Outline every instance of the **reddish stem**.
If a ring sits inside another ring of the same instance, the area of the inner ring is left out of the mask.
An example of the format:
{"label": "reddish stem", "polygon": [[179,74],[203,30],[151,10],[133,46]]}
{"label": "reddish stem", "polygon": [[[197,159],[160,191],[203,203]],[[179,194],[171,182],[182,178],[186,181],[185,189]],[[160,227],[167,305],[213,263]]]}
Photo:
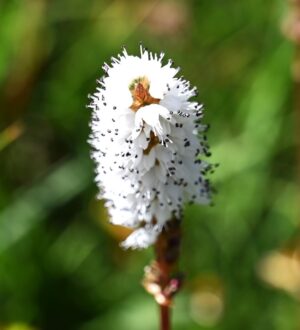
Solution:
{"label": "reddish stem", "polygon": [[170,307],[168,306],[160,305],[160,329],[163,330],[171,330],[170,315]]}
{"label": "reddish stem", "polygon": [[173,218],[167,224],[160,234],[155,245],[155,259],[145,270],[145,275],[143,281],[144,288],[152,295],[153,295],[160,308],[160,330],[171,330],[171,324],[170,311],[174,295],[180,290],[183,279],[183,274],[178,272],[178,264],[181,236],[180,220]]}

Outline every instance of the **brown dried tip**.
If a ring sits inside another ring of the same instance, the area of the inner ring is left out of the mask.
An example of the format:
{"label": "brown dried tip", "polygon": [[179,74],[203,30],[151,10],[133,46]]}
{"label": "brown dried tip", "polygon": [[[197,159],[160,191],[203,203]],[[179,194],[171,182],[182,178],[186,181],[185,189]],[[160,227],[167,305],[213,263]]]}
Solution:
{"label": "brown dried tip", "polygon": [[149,92],[150,85],[149,80],[145,77],[140,77],[142,78],[135,79],[131,85],[129,87],[130,90],[132,95],[133,101],[132,105],[130,107],[134,112],[138,111],[142,106],[144,106],[152,104],[158,104],[160,101],[160,99],[152,97]]}

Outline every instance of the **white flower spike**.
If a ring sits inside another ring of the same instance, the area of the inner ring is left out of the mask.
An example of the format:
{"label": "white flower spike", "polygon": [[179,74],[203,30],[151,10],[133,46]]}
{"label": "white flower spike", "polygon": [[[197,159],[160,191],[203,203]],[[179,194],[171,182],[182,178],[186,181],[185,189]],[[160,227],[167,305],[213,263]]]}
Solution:
{"label": "white flower spike", "polygon": [[140,57],[129,55],[125,49],[117,58],[112,58],[111,66],[105,64],[103,68],[107,74],[99,82],[100,86],[91,97],[92,101],[89,107],[93,109],[91,126],[92,132],[89,141],[93,148],[92,156],[96,164],[96,181],[100,189],[99,197],[106,200],[112,223],[133,228],[133,233],[121,244],[126,248],[145,248],[154,243],[163,227],[174,217],[180,219],[184,202],[209,204],[211,195],[209,183],[205,176],[206,172],[212,167],[198,157],[202,155],[209,155],[205,132],[208,126],[200,123],[204,113],[201,105],[189,99],[196,95],[196,88],[190,88],[190,84],[182,78],[176,78],[179,68],[173,68],[170,59],[166,64],[162,64],[163,54],[158,56],[141,47]]}

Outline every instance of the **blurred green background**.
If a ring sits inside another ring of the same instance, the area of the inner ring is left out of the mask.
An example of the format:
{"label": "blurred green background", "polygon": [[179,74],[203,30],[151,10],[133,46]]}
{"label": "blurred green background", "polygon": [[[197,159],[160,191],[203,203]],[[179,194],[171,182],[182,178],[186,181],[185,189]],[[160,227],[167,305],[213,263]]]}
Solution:
{"label": "blurred green background", "polygon": [[140,285],[144,266],[152,259],[152,250],[123,252],[118,243],[128,234],[126,230],[108,225],[103,203],[95,200],[97,190],[93,180],[93,165],[89,157],[88,139],[90,111],[84,107],[89,102],[87,95],[95,90],[97,78],[102,75],[101,66],[126,45],[128,52],[138,54],[138,44],[140,40],[152,51],[166,51],[166,58],[173,58],[186,78],[200,89],[199,99],[206,105],[206,122],[212,125],[209,136],[213,154],[212,161],[222,164],[211,178],[219,191],[213,208],[196,206],[186,208],[181,267],[187,274],[185,287],[176,300],[173,316],[175,330],[218,329],[292,330],[300,329],[300,252],[298,240],[297,179],[297,152],[291,71],[294,46],[283,38],[280,27],[287,8],[283,0],[248,1],[226,0],[149,1],[61,0],[0,0],[0,297],[0,330],[141,330],[157,329],[157,307]]}

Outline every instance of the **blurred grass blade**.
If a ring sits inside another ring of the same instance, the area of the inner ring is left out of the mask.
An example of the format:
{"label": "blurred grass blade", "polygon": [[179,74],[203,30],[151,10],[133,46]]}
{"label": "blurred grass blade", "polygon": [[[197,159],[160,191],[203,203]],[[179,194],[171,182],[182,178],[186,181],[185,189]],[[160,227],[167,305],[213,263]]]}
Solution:
{"label": "blurred grass blade", "polygon": [[36,223],[46,217],[51,209],[63,204],[84,190],[90,181],[90,177],[88,171],[86,171],[86,163],[78,159],[74,159],[65,162],[49,174],[46,178],[36,185],[20,195],[15,202],[11,204],[0,213],[0,253],[24,236]]}
{"label": "blurred grass blade", "polygon": [[[243,97],[239,112],[243,121],[241,129],[241,135],[232,139],[228,139],[213,148],[217,161],[222,163],[222,170],[216,172],[216,177],[223,180],[237,173],[241,173],[254,166],[267,160],[273,152],[283,121],[283,116],[287,115],[281,110],[289,90],[290,78],[289,59],[291,56],[291,48],[287,43],[283,43],[272,53],[270,57],[265,58],[255,77],[247,94]],[[228,151],[230,151],[230,157],[228,157]]]}

